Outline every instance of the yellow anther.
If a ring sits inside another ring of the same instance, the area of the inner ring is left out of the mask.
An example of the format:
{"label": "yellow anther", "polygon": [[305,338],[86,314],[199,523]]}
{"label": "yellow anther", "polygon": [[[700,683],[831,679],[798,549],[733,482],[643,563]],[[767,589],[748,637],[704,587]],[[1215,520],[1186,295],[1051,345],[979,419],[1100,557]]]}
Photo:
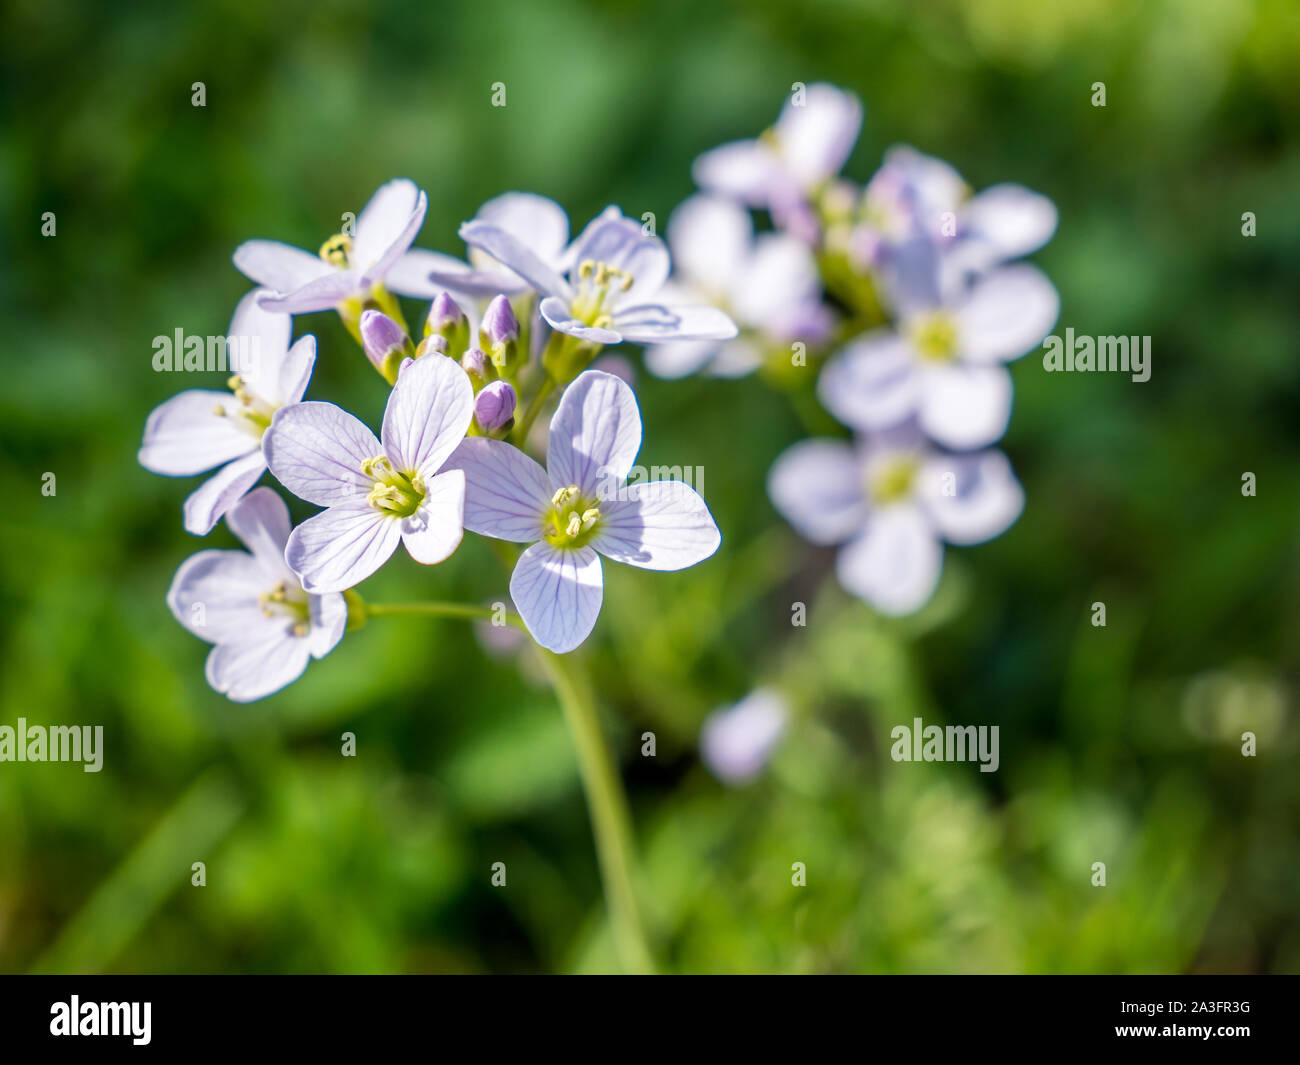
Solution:
{"label": "yellow anther", "polygon": [[572,538],[577,536],[582,530],[582,519],[578,513],[575,511],[569,513],[568,522],[565,531],[566,535]]}
{"label": "yellow anther", "polygon": [[306,636],[310,627],[308,622],[304,621],[300,621],[295,623],[292,630],[295,636],[300,637]]}
{"label": "yellow anther", "polygon": [[576,485],[571,485],[560,489],[552,496],[552,505],[557,508],[564,506],[570,500],[578,495],[579,490]]}
{"label": "yellow anther", "polygon": [[212,409],[213,414],[219,417],[225,417],[227,412],[225,407],[221,404],[216,404]]}
{"label": "yellow anther", "polygon": [[594,507],[588,509],[581,514],[581,528],[584,530],[589,529],[600,518],[600,512],[598,508]]}
{"label": "yellow anther", "polygon": [[233,392],[236,392],[243,387],[243,380],[241,376],[237,374],[230,377],[226,383],[227,387]]}
{"label": "yellow anther", "polygon": [[592,260],[588,259],[583,261],[579,266],[579,277],[584,280],[590,278],[596,268],[596,264]]}
{"label": "yellow anther", "polygon": [[351,236],[344,234],[336,234],[322,244],[319,253],[320,258],[333,265],[340,267],[348,267],[353,244]]}

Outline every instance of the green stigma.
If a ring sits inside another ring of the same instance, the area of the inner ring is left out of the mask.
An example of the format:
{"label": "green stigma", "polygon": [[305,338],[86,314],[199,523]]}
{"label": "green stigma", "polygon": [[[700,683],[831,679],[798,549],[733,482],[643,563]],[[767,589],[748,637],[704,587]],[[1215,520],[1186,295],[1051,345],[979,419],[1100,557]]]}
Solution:
{"label": "green stigma", "polygon": [[269,592],[262,593],[259,597],[259,603],[263,615],[269,618],[282,617],[292,620],[293,635],[300,637],[305,636],[310,629],[310,614],[307,596],[301,589],[291,589],[285,581],[279,580]]}
{"label": "green stigma", "polygon": [[396,517],[409,517],[417,511],[425,496],[425,488],[422,478],[415,471],[403,472],[394,470],[387,456],[382,455],[362,461],[361,468],[363,475],[372,479],[373,485],[367,497],[368,504],[386,515]]}
{"label": "green stigma", "polygon": [[584,545],[592,539],[598,527],[601,514],[596,500],[583,498],[577,485],[570,485],[557,491],[552,497],[550,510],[543,516],[544,539],[557,548],[576,548]]}
{"label": "green stigma", "polygon": [[868,490],[869,497],[875,505],[887,505],[907,498],[912,494],[914,483],[920,464],[913,456],[900,456],[887,461],[872,471],[869,477]]}
{"label": "green stigma", "polygon": [[912,324],[909,330],[913,344],[921,357],[927,361],[946,362],[954,360],[958,353],[958,330],[955,320],[948,313],[941,311],[933,311],[918,317]]}
{"label": "green stigma", "polygon": [[348,268],[353,244],[351,236],[341,233],[333,235],[321,245],[319,252],[320,258],[331,265],[341,268]]}

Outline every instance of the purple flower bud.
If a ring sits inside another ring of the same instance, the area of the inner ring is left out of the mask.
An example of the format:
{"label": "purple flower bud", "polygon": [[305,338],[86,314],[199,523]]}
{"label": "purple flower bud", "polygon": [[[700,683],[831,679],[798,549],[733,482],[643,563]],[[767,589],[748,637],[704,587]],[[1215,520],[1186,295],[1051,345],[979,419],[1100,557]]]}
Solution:
{"label": "purple flower bud", "polygon": [[466,322],[466,317],[460,306],[450,294],[444,291],[439,293],[432,302],[425,329],[426,336],[434,333],[445,335],[447,330],[454,328]]}
{"label": "purple flower bud", "polygon": [[516,405],[516,394],[512,386],[507,382],[498,380],[485,385],[475,399],[475,418],[482,430],[487,433],[491,433],[502,428],[512,419]]}
{"label": "purple flower bud", "polygon": [[486,310],[480,328],[481,337],[485,348],[500,345],[519,339],[520,327],[507,296],[500,294],[493,298]]}
{"label": "purple flower bud", "polygon": [[461,356],[460,363],[477,392],[488,382],[495,378],[495,372],[489,359],[481,349],[471,348]]}
{"label": "purple flower bud", "polygon": [[359,325],[364,350],[373,365],[391,381],[395,379],[395,369],[401,359],[414,354],[414,349],[404,329],[390,317],[378,310],[368,309],[362,313]]}

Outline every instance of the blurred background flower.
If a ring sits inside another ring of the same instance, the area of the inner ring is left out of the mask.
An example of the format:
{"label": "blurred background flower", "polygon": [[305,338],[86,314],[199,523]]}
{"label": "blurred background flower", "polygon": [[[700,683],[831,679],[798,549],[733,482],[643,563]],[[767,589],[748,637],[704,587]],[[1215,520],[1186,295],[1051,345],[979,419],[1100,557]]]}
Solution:
{"label": "blurred background flower", "polygon": [[[0,763],[0,967],[7,971],[605,970],[614,964],[574,759],[552,695],[484,654],[464,622],[376,619],[270,701],[234,706],[203,684],[204,646],[174,623],[162,601],[175,568],[199,543],[180,529],[178,485],[135,465],[143,417],[178,387],[149,364],[155,335],[222,333],[248,284],[229,263],[239,242],[265,234],[311,249],[393,175],[407,175],[429,194],[418,247],[461,258],[458,226],[496,195],[522,188],[553,198],[579,223],[614,203],[661,226],[693,191],[692,162],[703,152],[769,128],[794,82],[843,85],[863,103],[862,129],[844,172],[863,183],[896,143],[948,161],[975,190],[1012,181],[1049,197],[1061,214],[1054,238],[1033,257],[1061,294],[1061,329],[1154,337],[1152,381],[1137,386],[1121,375],[1045,374],[1033,353],[1011,366],[1016,398],[1003,448],[1025,488],[1026,511],[998,541],[949,553],[936,595],[914,616],[885,620],[827,580],[834,554],[802,544],[765,498],[768,468],[797,439],[842,432],[803,390],[773,391],[764,372],[738,381],[636,375],[648,453],[667,465],[700,466],[724,543],[709,567],[655,577],[611,565],[601,622],[586,650],[631,793],[649,922],[662,962],[679,971],[1119,971],[1300,969],[1300,811],[1294,695],[1300,668],[1299,359],[1300,22],[1291,3],[975,0],[719,4],[493,0],[438,12],[411,0],[368,10],[330,2],[103,5],[17,0],[3,14],[0,281],[9,301],[0,412],[0,723],[103,724],[104,769]],[[700,760],[699,731],[710,713],[765,685],[785,694],[792,712],[768,765],[746,788],[725,788]],[[1001,769],[889,761],[889,728],[913,719],[1001,726]],[[476,602],[504,585],[489,547],[471,542],[435,577],[401,557],[365,587],[381,600],[411,591]],[[350,410],[378,425],[387,391],[335,319],[321,315],[311,397],[348,396]],[[207,888],[190,887],[191,862],[207,862]],[[1108,887],[1090,886],[1092,862],[1108,863]],[[508,888],[490,886],[495,861],[509,866]],[[807,866],[807,888],[790,886],[793,861]],[[492,82],[505,82],[507,107],[491,107]],[[221,528],[203,546],[238,546]]]}

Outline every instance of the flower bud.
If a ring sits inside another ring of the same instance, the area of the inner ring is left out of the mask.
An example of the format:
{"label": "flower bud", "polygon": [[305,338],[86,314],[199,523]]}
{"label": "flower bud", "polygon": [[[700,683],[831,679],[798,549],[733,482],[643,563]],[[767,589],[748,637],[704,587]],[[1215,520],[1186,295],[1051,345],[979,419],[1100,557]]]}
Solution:
{"label": "flower bud", "polygon": [[469,322],[458,302],[448,293],[443,291],[433,300],[425,326],[426,349],[455,357],[469,346]]}
{"label": "flower bud", "polygon": [[415,356],[415,349],[404,328],[383,312],[369,308],[362,313],[359,327],[365,353],[375,367],[391,384],[395,382],[398,368],[404,358]]}
{"label": "flower bud", "polygon": [[476,394],[488,383],[496,380],[497,376],[495,369],[485,353],[480,348],[469,348],[460,359],[460,364],[468,376]]}
{"label": "flower bud", "polygon": [[484,314],[479,333],[480,345],[490,356],[500,374],[511,376],[517,368],[520,326],[508,298],[502,293],[493,298]]}
{"label": "flower bud", "polygon": [[475,400],[475,419],[483,433],[490,435],[506,427],[512,421],[516,404],[516,392],[508,382],[497,380],[489,383],[482,388]]}

